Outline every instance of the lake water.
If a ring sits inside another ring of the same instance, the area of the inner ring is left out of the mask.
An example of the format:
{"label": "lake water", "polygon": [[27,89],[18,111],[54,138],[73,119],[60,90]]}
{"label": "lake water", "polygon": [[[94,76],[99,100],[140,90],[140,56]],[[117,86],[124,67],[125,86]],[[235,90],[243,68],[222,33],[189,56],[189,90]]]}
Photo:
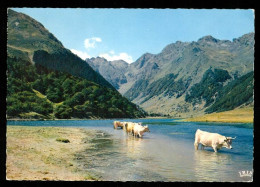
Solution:
{"label": "lake water", "polygon": [[[149,126],[150,133],[146,132],[142,138],[136,138],[129,136],[122,130],[117,130],[113,129],[113,120],[73,120],[61,121],[7,121],[8,125],[46,126],[83,127],[89,129],[94,129],[103,133],[97,133],[97,137],[91,141],[96,145],[93,148],[89,149],[79,155],[78,166],[81,170],[92,173],[106,181],[208,181],[237,182],[250,181],[253,177],[240,177],[239,171],[253,172],[253,124],[202,123],[192,122],[177,122],[173,119],[121,119],[118,121],[126,121],[141,122]],[[219,133],[226,136],[238,137],[232,143],[233,150],[223,148],[216,154],[211,147],[204,150],[194,151],[194,137],[195,133],[198,128],[206,131]]]}

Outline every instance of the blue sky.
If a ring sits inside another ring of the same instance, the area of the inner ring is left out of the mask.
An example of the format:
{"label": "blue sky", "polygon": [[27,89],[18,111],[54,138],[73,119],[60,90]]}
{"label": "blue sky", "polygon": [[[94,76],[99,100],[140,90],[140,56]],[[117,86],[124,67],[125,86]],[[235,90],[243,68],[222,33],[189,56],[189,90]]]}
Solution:
{"label": "blue sky", "polygon": [[64,46],[82,58],[87,58],[101,56],[109,60],[113,60],[122,59],[130,63],[138,59],[143,54],[147,52],[154,54],[160,53],[165,46],[176,41],[183,41],[187,42],[196,41],[203,36],[210,35],[218,39],[232,40],[250,32],[254,32],[254,10],[230,9],[229,10],[211,9],[207,10],[203,9],[94,9],[72,8],[12,8],[13,10],[27,14],[41,23],[62,42]]}

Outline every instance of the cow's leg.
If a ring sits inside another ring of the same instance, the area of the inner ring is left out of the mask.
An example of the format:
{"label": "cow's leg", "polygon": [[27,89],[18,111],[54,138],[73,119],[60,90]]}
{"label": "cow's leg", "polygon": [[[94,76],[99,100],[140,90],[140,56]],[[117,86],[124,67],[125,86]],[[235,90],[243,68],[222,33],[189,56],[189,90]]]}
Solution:
{"label": "cow's leg", "polygon": [[218,151],[217,147],[213,147],[215,153],[216,152]]}
{"label": "cow's leg", "polygon": [[195,150],[198,150],[198,147],[199,145],[195,140],[194,144]]}

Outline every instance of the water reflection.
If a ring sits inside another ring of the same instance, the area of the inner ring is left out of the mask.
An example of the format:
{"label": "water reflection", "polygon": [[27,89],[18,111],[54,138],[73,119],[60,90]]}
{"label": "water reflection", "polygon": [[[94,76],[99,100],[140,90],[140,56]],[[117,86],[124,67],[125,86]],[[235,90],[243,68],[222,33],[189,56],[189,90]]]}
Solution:
{"label": "water reflection", "polygon": [[142,154],[143,148],[143,144],[144,146],[143,141],[145,139],[137,138],[136,138],[132,136],[128,136],[128,138],[127,136],[125,140],[126,150],[127,156],[131,157],[132,158],[138,158],[142,155],[144,154]]}
{"label": "water reflection", "polygon": [[200,181],[226,181],[230,180],[226,177],[228,177],[229,173],[224,172],[230,170],[226,167],[230,167],[228,166],[231,165],[231,159],[232,159],[230,154],[217,153],[207,150],[196,150],[198,151],[194,151],[194,169],[196,178]]}

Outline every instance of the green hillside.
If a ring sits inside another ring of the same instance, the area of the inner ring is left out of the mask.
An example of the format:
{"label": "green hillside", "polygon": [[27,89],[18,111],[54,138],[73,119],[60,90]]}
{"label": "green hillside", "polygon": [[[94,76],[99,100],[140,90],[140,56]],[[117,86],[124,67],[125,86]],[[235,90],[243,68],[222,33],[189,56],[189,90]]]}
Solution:
{"label": "green hillside", "polygon": [[213,103],[217,93],[222,89],[223,85],[223,83],[229,79],[231,79],[231,77],[228,72],[228,71],[220,69],[208,69],[204,74],[201,81],[198,83],[192,86],[188,94],[186,95],[185,100],[186,102],[190,102],[194,105],[198,103],[201,103],[203,99],[205,102],[205,106],[208,106]]}
{"label": "green hillside", "polygon": [[254,76],[254,72],[250,72],[244,75],[229,82],[224,86],[223,83],[232,78],[227,71],[219,69],[215,69],[213,72],[210,68],[208,71],[206,71],[201,81],[198,83],[192,86],[189,92],[185,97],[185,101],[194,104],[192,105],[201,104],[204,100],[205,104],[204,107],[208,107],[204,112],[209,113],[227,111],[234,109],[242,105],[247,105],[253,103]]}
{"label": "green hillside", "polygon": [[84,61],[62,46],[61,42],[45,29],[43,25],[26,15],[8,9],[8,15],[7,72],[7,118],[52,119],[91,118],[136,118],[146,116],[145,112],[129,101],[111,86],[101,75],[97,73]]}
{"label": "green hillside", "polygon": [[254,72],[250,72],[245,75],[233,81],[228,84],[222,89],[220,91],[215,103],[208,108],[207,108],[205,112],[207,113],[218,112],[226,111],[234,109],[239,106],[243,104],[250,104],[253,102],[254,84]]}
{"label": "green hillside", "polygon": [[8,57],[7,64],[8,77],[7,88],[7,118],[38,118],[51,119],[56,118],[60,119],[81,118],[125,118],[144,117],[145,113],[138,109],[136,105],[130,102],[116,91],[79,77],[75,77],[69,74],[51,70],[39,65],[33,66],[30,62],[22,60],[18,58],[12,58]]}

